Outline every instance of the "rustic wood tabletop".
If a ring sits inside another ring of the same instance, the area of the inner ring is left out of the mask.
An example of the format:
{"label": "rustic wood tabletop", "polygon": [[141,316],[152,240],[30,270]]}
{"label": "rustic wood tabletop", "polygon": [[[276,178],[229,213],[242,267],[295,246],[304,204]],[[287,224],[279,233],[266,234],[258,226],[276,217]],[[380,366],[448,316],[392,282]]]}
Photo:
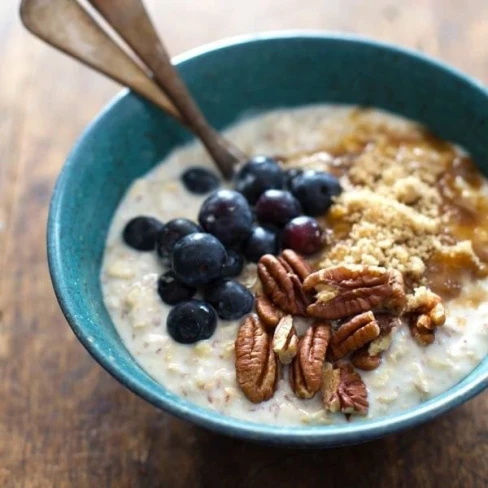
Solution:
{"label": "rustic wood tabletop", "polygon": [[[53,294],[46,261],[45,234],[48,205],[53,185],[66,155],[84,127],[120,88],[29,36],[19,23],[18,1],[0,1],[0,487],[20,487],[259,487],[263,486],[390,487],[488,487],[488,397],[486,393],[434,421],[410,431],[356,447],[307,451],[263,447],[217,435],[162,413],[121,386],[90,358],[68,327]],[[488,83],[488,2],[484,0],[327,0],[243,0],[181,0],[173,2],[146,1],[172,54],[223,37],[255,31],[298,28],[325,29],[359,33],[427,52]]]}

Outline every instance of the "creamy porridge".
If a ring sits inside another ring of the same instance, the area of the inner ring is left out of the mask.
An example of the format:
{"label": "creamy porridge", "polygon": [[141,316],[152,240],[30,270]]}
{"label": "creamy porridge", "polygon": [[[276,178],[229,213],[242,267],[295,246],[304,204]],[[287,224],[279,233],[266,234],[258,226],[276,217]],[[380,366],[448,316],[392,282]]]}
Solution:
{"label": "creamy porridge", "polygon": [[[162,302],[158,292],[158,279],[168,264],[154,252],[140,252],[126,245],[121,236],[128,221],[137,216],[151,216],[164,223],[181,216],[197,222],[200,207],[207,196],[190,193],[179,179],[186,169],[196,165],[215,170],[202,148],[195,144],[178,149],[151,172],[133,183],[117,210],[108,235],[101,277],[105,304],[118,331],[130,352],[150,375],[172,392],[200,405],[234,417],[271,424],[310,424],[346,422],[349,418],[342,413],[363,413],[368,419],[404,410],[444,391],[466,376],[488,353],[488,302],[484,298],[488,290],[488,186],[461,151],[430,136],[416,125],[383,112],[338,106],[318,106],[274,112],[242,121],[225,134],[248,154],[274,156],[284,168],[298,168],[329,172],[340,180],[342,188],[327,213],[315,217],[324,231],[323,247],[306,260],[311,268],[303,277],[308,302],[302,304],[308,312],[301,313],[298,293],[291,301],[295,308],[275,311],[286,336],[281,345],[271,329],[253,340],[270,351],[275,370],[261,370],[259,384],[246,391],[246,370],[236,381],[236,340],[242,319],[220,320],[210,338],[191,344],[180,344],[168,333],[167,319],[172,307]],[[319,357],[321,378],[313,378],[301,370],[298,338],[305,334],[314,319],[323,325],[323,338],[318,327],[315,347],[329,343],[325,374]],[[342,380],[340,374],[349,374],[349,381],[364,383],[369,407],[362,410],[356,404],[349,409],[336,394],[334,382]],[[383,301],[378,315],[374,305],[341,302],[346,271],[356,290],[378,287],[361,298],[371,303],[371,294],[387,292],[390,302]],[[236,279],[262,300],[273,296],[254,263],[247,262]],[[400,306],[391,305],[398,273],[406,293]],[[239,335],[254,331],[265,310],[258,316],[249,316]],[[280,353],[291,352],[292,365],[279,367]],[[385,311],[391,314],[392,324],[384,327],[381,322]],[[274,262],[264,263],[262,270],[269,271]],[[321,391],[310,385],[317,380],[321,382]],[[337,360],[343,369],[330,369]],[[344,305],[351,313],[336,312]],[[268,391],[261,395],[257,390],[267,387]],[[275,307],[270,301],[258,305]],[[328,395],[329,408],[323,408]],[[287,335],[293,323],[293,335]]]}

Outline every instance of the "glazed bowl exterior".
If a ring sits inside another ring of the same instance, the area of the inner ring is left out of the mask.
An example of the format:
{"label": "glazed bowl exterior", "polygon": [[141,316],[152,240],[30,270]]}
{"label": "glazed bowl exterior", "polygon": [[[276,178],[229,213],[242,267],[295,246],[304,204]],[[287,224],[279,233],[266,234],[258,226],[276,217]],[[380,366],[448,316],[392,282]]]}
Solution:
{"label": "glazed bowl exterior", "polygon": [[[113,215],[122,197],[133,180],[147,172],[177,146],[190,140],[191,136],[161,111],[134,94],[126,91],[115,99],[85,130],[66,161],[56,185],[51,203],[48,227],[48,258],[54,289],[67,320],[78,338],[96,360],[122,384],[157,407],[201,426],[226,434],[255,441],[286,446],[321,447],[363,442],[427,421],[478,394],[488,386],[488,358],[459,383],[444,393],[404,412],[380,418],[337,425],[299,426],[281,426],[253,423],[225,416],[179,397],[159,384],[138,365],[122,342],[103,303],[99,276],[106,236]],[[465,146],[484,172],[488,174],[488,92],[480,83],[439,62],[416,53],[366,39],[324,33],[297,32],[265,34],[226,40],[193,50],[175,59],[178,69],[209,120],[218,129],[223,129],[243,116],[272,109],[320,103],[356,104],[381,108],[423,123],[440,136]]]}

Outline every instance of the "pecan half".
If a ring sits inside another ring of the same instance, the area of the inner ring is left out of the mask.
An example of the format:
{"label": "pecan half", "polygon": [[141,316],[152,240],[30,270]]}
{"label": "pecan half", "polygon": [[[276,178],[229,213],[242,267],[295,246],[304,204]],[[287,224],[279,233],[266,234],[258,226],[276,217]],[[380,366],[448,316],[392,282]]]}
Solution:
{"label": "pecan half", "polygon": [[379,326],[381,331],[381,335],[387,335],[391,333],[397,327],[401,326],[402,322],[400,318],[389,314],[379,313],[375,313],[375,319]]}
{"label": "pecan half", "polygon": [[366,371],[370,371],[376,369],[381,363],[382,359],[381,354],[371,355],[366,345],[352,354],[350,359],[352,364],[357,368]]}
{"label": "pecan half", "polygon": [[283,318],[284,314],[281,310],[276,307],[265,295],[259,295],[256,297],[255,304],[256,311],[262,323],[269,329],[274,329],[278,325],[279,321]]}
{"label": "pecan half", "polygon": [[370,343],[367,347],[368,354],[372,356],[376,356],[386,351],[390,348],[391,344],[392,337],[392,333],[384,334],[381,332],[379,336]]}
{"label": "pecan half", "polygon": [[302,282],[310,275],[312,271],[310,266],[306,260],[294,251],[290,249],[285,249],[278,258],[285,268],[291,273],[297,275],[301,282]]}
{"label": "pecan half", "polygon": [[323,370],[322,388],[323,404],[325,409],[332,412],[342,412],[346,414],[351,414],[366,415],[369,407],[367,395],[367,389],[360,376],[354,369],[351,364],[339,362],[336,368],[330,363],[326,363]]}
{"label": "pecan half", "polygon": [[380,328],[380,335],[368,345],[367,349],[370,356],[377,356],[390,348],[393,330],[401,325],[402,323],[400,318],[386,314],[375,314],[375,318]]}
{"label": "pecan half", "polygon": [[322,368],[331,334],[331,325],[317,320],[306,332],[300,339],[298,347],[298,352],[292,363],[289,373],[290,385],[295,394],[299,398],[312,398],[320,388],[321,382]]}
{"label": "pecan half", "polygon": [[308,276],[305,280],[303,286],[305,293],[316,291],[316,302],[307,307],[307,312],[312,316],[332,320],[355,315],[367,311],[387,311],[395,315],[401,315],[405,307],[406,299],[402,274],[396,270],[372,266],[354,265],[342,265],[334,267],[323,269]]}
{"label": "pecan half", "polygon": [[425,287],[419,287],[414,290],[414,294],[407,297],[407,312],[409,315],[409,324],[412,335],[418,344],[424,346],[429,345],[435,340],[435,329],[445,323],[446,318],[445,309],[441,298],[430,290]]}
{"label": "pecan half", "polygon": [[376,321],[373,313],[370,311],[359,315],[346,322],[339,327],[332,336],[331,342],[331,357],[335,360],[340,359],[369,343],[378,337],[380,333],[380,327]]}
{"label": "pecan half", "polygon": [[380,328],[380,332],[379,336],[368,344],[359,349],[352,354],[350,358],[352,364],[357,368],[366,371],[370,371],[375,369],[382,363],[382,353],[387,350],[388,350],[391,344],[393,330],[401,325],[401,319],[397,317],[387,314],[375,314],[375,319]]}
{"label": "pecan half", "polygon": [[302,288],[302,282],[289,263],[285,258],[278,258],[272,255],[263,255],[259,261],[257,270],[264,292],[273,303],[286,313],[294,315],[305,315],[308,302],[305,294]]}
{"label": "pecan half", "polygon": [[412,336],[417,343],[421,346],[426,346],[430,345],[434,342],[435,338],[435,331],[431,330],[427,330],[421,327],[418,327],[416,323],[417,317],[412,316],[409,323],[410,329]]}
{"label": "pecan half", "polygon": [[436,294],[424,287],[419,287],[414,290],[414,294],[407,297],[407,313],[411,313],[417,315],[418,317],[416,324],[419,328],[434,330],[435,328],[444,324],[446,319],[445,309],[441,298]]}
{"label": "pecan half", "polygon": [[272,344],[273,349],[282,364],[290,364],[297,353],[298,345],[299,340],[293,325],[293,319],[291,315],[287,315],[281,319],[276,328],[274,334]]}
{"label": "pecan half", "polygon": [[340,411],[341,409],[340,399],[338,395],[338,391],[340,382],[340,369],[335,369],[331,363],[325,363],[323,368],[322,377],[322,386],[321,384],[323,406],[326,410],[335,413]]}
{"label": "pecan half", "polygon": [[302,282],[299,280],[298,276],[294,274],[289,274],[295,294],[295,299],[297,303],[297,315],[306,316],[307,312],[306,313],[307,308],[311,301],[304,291]]}
{"label": "pecan half", "polygon": [[256,314],[251,314],[241,324],[235,343],[235,353],[236,357],[235,361],[237,382],[245,395],[251,402],[258,403],[270,399],[273,395],[277,386],[279,375],[279,365],[277,361],[271,345],[271,340],[265,329]]}
{"label": "pecan half", "polygon": [[[407,296],[406,311],[408,313],[429,313],[435,309],[440,310],[436,308],[439,304],[442,305],[442,301],[441,297],[436,294],[429,289],[424,286],[419,287],[415,288],[413,294]],[[438,319],[442,320],[442,316],[438,317]]]}

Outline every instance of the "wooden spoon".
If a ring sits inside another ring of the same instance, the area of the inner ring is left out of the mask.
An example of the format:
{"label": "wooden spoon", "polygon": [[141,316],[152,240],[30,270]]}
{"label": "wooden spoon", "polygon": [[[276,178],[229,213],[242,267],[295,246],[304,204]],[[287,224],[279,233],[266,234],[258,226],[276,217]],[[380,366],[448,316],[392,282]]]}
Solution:
{"label": "wooden spoon", "polygon": [[157,33],[141,0],[119,0],[115,2],[111,0],[88,0],[100,13],[111,26],[149,68],[154,75],[155,80],[169,97],[210,153],[224,175],[228,178],[232,176],[234,166],[244,158],[243,154],[224,144],[212,129],[199,109],[178,73],[172,64],[169,56]]}
{"label": "wooden spoon", "polygon": [[114,42],[111,38],[77,2],[72,0],[52,0],[48,1],[30,0],[22,0],[20,12],[22,23],[29,31],[47,43],[76,59],[100,73],[125,86],[130,88],[155,104],[180,122],[184,123],[177,109],[144,69],[140,66]]}
{"label": "wooden spoon", "polygon": [[[196,105],[172,64],[153,27],[141,2],[124,0],[91,2],[108,22],[114,29],[141,58],[150,69],[146,70],[132,59],[90,15],[76,0],[23,0],[21,4],[21,18],[26,28],[41,39],[112,79],[132,89],[157,105],[173,117],[186,125],[203,143],[225,178],[231,178],[235,165],[247,157],[210,127]],[[154,75],[154,81],[150,76],[150,70]]]}

